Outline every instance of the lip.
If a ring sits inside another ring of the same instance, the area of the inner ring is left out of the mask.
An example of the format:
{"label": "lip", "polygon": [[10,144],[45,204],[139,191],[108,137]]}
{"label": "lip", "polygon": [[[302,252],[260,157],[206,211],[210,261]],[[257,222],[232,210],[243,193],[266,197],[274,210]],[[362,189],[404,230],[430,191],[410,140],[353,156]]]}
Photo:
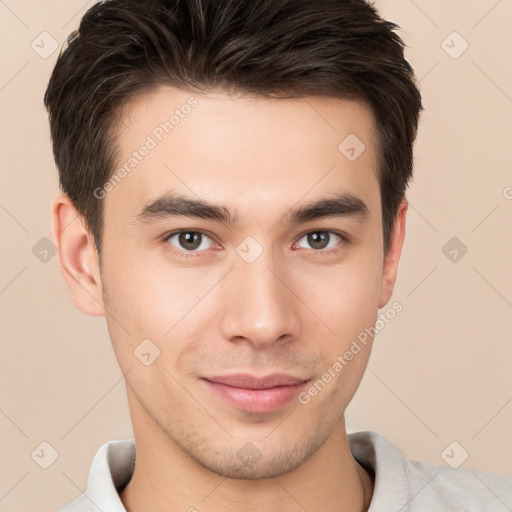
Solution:
{"label": "lip", "polygon": [[267,413],[277,410],[295,398],[310,380],[285,374],[273,374],[261,377],[253,376],[249,374],[234,374],[234,375],[207,377],[201,379],[211,390],[237,408],[248,412]]}

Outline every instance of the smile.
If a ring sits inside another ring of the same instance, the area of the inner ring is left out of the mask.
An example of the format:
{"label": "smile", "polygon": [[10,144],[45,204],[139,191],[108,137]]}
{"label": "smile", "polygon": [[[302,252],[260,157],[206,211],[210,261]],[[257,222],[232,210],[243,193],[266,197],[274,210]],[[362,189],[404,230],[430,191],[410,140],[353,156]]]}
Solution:
{"label": "smile", "polygon": [[256,413],[268,413],[277,410],[296,398],[301,391],[306,386],[310,379],[304,379],[282,374],[275,374],[260,378],[245,374],[237,374],[228,376],[201,378],[211,391],[238,409]]}

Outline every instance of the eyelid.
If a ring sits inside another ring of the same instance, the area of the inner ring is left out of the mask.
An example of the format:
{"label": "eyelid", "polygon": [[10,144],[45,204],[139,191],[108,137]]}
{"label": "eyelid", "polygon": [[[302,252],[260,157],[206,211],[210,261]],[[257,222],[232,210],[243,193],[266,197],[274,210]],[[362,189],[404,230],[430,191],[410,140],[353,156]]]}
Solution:
{"label": "eyelid", "polygon": [[[350,243],[350,236],[344,232],[332,229],[310,229],[297,236],[293,244],[294,245],[305,236],[311,233],[322,232],[333,234],[341,238],[342,241],[334,247],[327,249],[304,249],[307,251],[319,254],[328,254],[339,250],[339,245]],[[182,228],[166,233],[162,238],[163,242],[166,242],[174,235],[186,232],[199,233],[211,239],[213,243],[219,246],[221,244],[217,242],[214,236],[209,233],[209,232],[199,228]],[[166,246],[172,253],[187,257],[195,256],[207,251],[207,249],[199,251],[188,251],[176,249],[168,243],[166,243]]]}
{"label": "eyelid", "polygon": [[208,250],[194,251],[190,251],[180,250],[172,246],[168,241],[171,237],[177,234],[189,232],[190,233],[199,233],[209,238],[215,245],[220,245],[210,233],[206,231],[199,228],[181,228],[167,233],[162,237],[162,241],[165,243],[166,249],[173,253],[183,257],[192,257],[200,255],[202,253]]}
{"label": "eyelid", "polygon": [[337,235],[338,236],[343,239],[347,243],[351,241],[351,237],[346,232],[335,229],[323,228],[315,229],[314,227],[313,229],[309,229],[307,230],[297,237],[297,241],[298,240],[304,236],[311,233],[321,232],[325,232]]}
{"label": "eyelid", "polygon": [[312,253],[316,254],[323,255],[331,254],[340,250],[340,246],[347,244],[350,242],[349,236],[345,233],[337,230],[327,229],[311,229],[298,236],[293,245],[295,246],[303,237],[309,234],[321,232],[325,233],[334,234],[342,240],[333,247],[325,249],[301,249],[307,251],[308,253]]}

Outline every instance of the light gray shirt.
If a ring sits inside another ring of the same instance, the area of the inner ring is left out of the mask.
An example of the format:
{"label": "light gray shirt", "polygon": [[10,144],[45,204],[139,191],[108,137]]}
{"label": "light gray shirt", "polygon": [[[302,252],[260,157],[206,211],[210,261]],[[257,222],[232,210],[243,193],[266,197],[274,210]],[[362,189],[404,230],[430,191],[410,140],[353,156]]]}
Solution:
{"label": "light gray shirt", "polygon": [[[375,432],[364,431],[348,434],[349,444],[352,454],[359,464],[367,469],[373,470],[375,477],[373,497],[368,512],[512,512],[512,479],[490,473],[463,468],[454,469],[448,466],[436,465],[406,459],[400,451],[385,438]],[[129,481],[133,473],[135,461],[135,443],[133,439],[109,441],[100,447],[93,460],[86,491],[58,512],[126,512],[118,493]]]}

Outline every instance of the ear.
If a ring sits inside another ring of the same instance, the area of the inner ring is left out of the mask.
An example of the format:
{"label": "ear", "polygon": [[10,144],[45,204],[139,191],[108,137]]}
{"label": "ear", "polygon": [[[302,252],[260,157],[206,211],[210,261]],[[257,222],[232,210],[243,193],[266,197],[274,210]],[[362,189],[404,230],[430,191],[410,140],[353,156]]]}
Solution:
{"label": "ear", "polygon": [[403,245],[405,235],[406,215],[408,208],[408,201],[404,198],[399,206],[393,223],[388,251],[384,259],[379,304],[379,309],[385,306],[390,301],[395,284],[399,261]]}
{"label": "ear", "polygon": [[74,303],[80,311],[90,316],[105,316],[105,311],[102,296],[102,283],[99,268],[99,259],[93,239],[86,228],[82,218],[66,194],[60,192],[53,200],[51,205],[52,225],[52,238],[58,249],[60,270],[71,292]]}

